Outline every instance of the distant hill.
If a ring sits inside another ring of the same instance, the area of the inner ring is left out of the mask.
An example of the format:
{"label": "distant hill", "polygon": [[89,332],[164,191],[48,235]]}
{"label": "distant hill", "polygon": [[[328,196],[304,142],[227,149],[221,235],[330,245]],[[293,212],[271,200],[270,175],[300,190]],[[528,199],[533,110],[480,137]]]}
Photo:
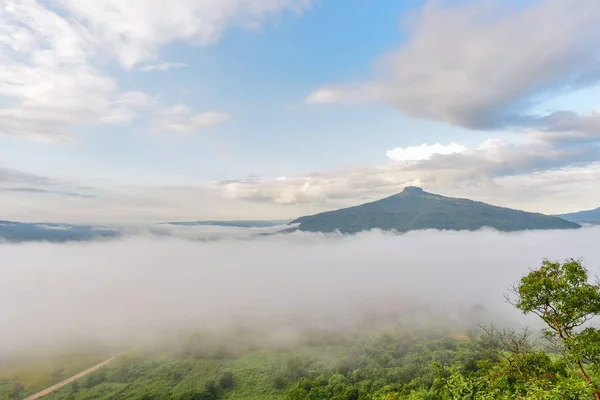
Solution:
{"label": "distant hill", "polygon": [[290,223],[299,225],[295,228],[302,231],[354,233],[374,229],[402,232],[426,229],[455,230],[475,230],[485,227],[491,227],[503,232],[542,229],[578,229],[581,225],[557,217],[494,206],[466,199],[445,197],[440,195],[425,192],[419,187],[407,187],[401,193],[376,201],[353,207],[302,217]]}
{"label": "distant hill", "polygon": [[119,237],[121,233],[118,229],[96,226],[63,224],[51,223],[26,223],[7,221],[0,221],[0,241],[13,242],[41,241],[54,242],[83,241]]}
{"label": "distant hill", "polygon": [[212,226],[229,227],[252,228],[264,228],[287,224],[289,221],[260,220],[222,221],[212,221],[209,220],[205,221],[194,221],[174,222],[170,222],[162,223],[167,225],[184,226]]}
{"label": "distant hill", "polygon": [[[90,241],[140,235],[153,235],[159,237],[177,237],[194,240],[213,240],[236,235],[237,229],[222,229],[224,233],[207,233],[205,228],[237,228],[251,236],[261,236],[263,230],[280,226],[284,226],[290,221],[268,221],[256,220],[234,221],[202,221],[168,222],[146,225],[108,226],[78,225],[55,223],[28,223],[0,220],[0,243],[5,242],[13,243],[38,241],[55,242]],[[168,228],[169,226],[190,228],[191,232],[184,233]]]}
{"label": "distant hill", "polygon": [[568,221],[580,223],[586,223],[600,225],[600,207],[592,210],[582,211],[577,212],[558,215],[557,216]]}

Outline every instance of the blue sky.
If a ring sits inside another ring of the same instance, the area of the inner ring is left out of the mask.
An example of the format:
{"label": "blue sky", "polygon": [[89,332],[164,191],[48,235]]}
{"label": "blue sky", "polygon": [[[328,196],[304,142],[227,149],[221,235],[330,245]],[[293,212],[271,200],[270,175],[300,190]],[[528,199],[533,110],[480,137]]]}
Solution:
{"label": "blue sky", "polygon": [[[398,145],[408,145],[420,140],[418,131],[424,128],[389,109],[367,109],[330,106],[325,109],[305,106],[304,100],[308,91],[328,82],[349,82],[369,77],[373,60],[403,41],[399,15],[418,6],[419,2],[407,2],[390,7],[391,3],[372,1],[333,1],[316,3],[301,15],[287,13],[267,23],[258,31],[234,29],[226,33],[220,42],[203,48],[184,43],[174,43],[160,50],[160,57],[169,61],[185,63],[187,67],[161,71],[126,71],[114,65],[107,68],[123,90],[143,90],[171,103],[184,103],[196,110],[222,109],[232,114],[232,118],[221,126],[191,137],[149,137],[129,126],[80,130],[86,143],[51,147],[44,143],[10,141],[2,148],[0,156],[12,165],[32,172],[71,176],[74,168],[87,170],[94,176],[118,179],[127,183],[135,182],[164,183],[165,178],[179,180],[243,178],[247,175],[277,176],[354,165],[358,162],[379,163],[385,160],[385,150]],[[427,127],[432,140],[443,140],[447,127],[431,125]],[[370,131],[372,148],[358,145],[365,131]],[[148,176],[148,168],[157,168],[159,176]],[[464,132],[465,139],[472,135]],[[332,153],[332,147],[340,150]]]}
{"label": "blue sky", "polygon": [[[2,219],[109,220],[128,218],[139,220],[224,218],[286,218],[351,204],[397,192],[410,183],[445,194],[476,198],[497,204],[556,213],[600,205],[600,190],[595,190],[600,130],[599,47],[600,6],[593,1],[548,0],[524,2],[324,0],[174,0],[167,8],[159,1],[147,1],[142,11],[134,0],[7,1],[0,8],[0,62],[0,163],[0,185],[4,190]],[[72,193],[82,187],[88,200],[62,196],[56,192]],[[567,9],[569,17],[557,24],[552,22]],[[585,199],[570,200],[576,193],[585,193]],[[34,186],[46,193],[23,190]]]}

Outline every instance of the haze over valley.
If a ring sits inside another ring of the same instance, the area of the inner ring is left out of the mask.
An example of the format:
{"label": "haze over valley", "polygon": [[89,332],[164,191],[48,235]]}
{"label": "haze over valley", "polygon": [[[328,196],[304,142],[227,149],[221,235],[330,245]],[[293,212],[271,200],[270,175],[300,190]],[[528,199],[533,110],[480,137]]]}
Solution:
{"label": "haze over valley", "polygon": [[3,306],[0,316],[4,321],[19,321],[3,328],[2,354],[58,343],[65,344],[75,340],[107,340],[136,337],[148,339],[163,331],[253,323],[275,329],[301,328],[305,317],[309,328],[329,324],[343,326],[373,312],[389,310],[394,315],[412,307],[422,307],[436,315],[429,322],[434,323],[442,309],[455,313],[461,307],[483,304],[491,313],[486,317],[513,324],[523,319],[505,303],[503,296],[515,280],[546,257],[562,259],[574,254],[580,255],[595,273],[600,256],[596,244],[598,227],[573,231],[551,231],[504,233],[487,230],[477,232],[421,231],[398,236],[378,231],[343,237],[299,232],[288,235],[268,236],[241,242],[232,238],[214,242],[199,243],[173,238],[133,237],[117,241],[62,244],[32,243],[2,246],[4,273],[0,293]]}

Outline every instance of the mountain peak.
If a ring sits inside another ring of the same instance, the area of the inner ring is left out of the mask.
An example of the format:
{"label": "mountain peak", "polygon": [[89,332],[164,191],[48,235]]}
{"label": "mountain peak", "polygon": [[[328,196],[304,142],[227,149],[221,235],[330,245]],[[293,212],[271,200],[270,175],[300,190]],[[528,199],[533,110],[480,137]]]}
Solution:
{"label": "mountain peak", "polygon": [[387,231],[406,232],[413,230],[435,229],[446,230],[476,230],[486,227],[506,232],[536,229],[578,229],[580,225],[556,217],[499,207],[467,199],[447,197],[426,192],[419,187],[408,186],[400,193],[382,199],[356,206],[299,218],[291,223],[299,224],[298,229],[304,231],[354,233],[376,229]]}
{"label": "mountain peak", "polygon": [[419,187],[415,186],[406,186],[402,192],[402,193],[407,194],[420,194],[424,193],[423,189]]}

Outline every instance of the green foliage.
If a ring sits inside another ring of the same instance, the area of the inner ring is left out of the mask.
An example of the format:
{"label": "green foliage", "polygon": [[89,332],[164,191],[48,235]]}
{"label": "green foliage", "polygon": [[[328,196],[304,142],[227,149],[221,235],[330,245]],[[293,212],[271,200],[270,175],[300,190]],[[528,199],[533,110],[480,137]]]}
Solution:
{"label": "green foliage", "polygon": [[587,269],[577,260],[571,259],[562,263],[544,260],[541,267],[524,276],[514,288],[516,299],[512,301],[516,307],[525,313],[533,313],[542,319],[547,327],[544,332],[547,338],[560,346],[564,356],[564,360],[569,368],[577,369],[588,386],[592,387],[596,399],[600,400],[600,393],[597,386],[590,376],[585,364],[591,364],[591,369],[598,369],[598,362],[600,358],[600,332],[592,327],[581,328],[589,321],[600,314],[600,285],[590,283]]}
{"label": "green foliage", "polygon": [[588,283],[588,272],[579,261],[571,259],[563,263],[544,260],[541,268],[532,271],[526,276],[522,278],[519,284],[515,287],[515,291],[518,296],[514,306],[526,313],[533,313],[537,315],[546,323],[553,334],[570,336],[576,328],[580,327],[600,312],[600,289],[598,285]]}
{"label": "green foliage", "polygon": [[102,383],[102,382],[106,381],[106,373],[105,369],[101,369],[97,371],[90,374],[85,378],[84,377],[83,387],[88,388],[90,388]]}
{"label": "green foliage", "polygon": [[230,371],[225,371],[219,376],[218,381],[218,386],[222,389],[226,390],[231,389],[234,387],[235,383],[235,379],[233,373]]}
{"label": "green foliage", "polygon": [[[262,334],[242,331],[232,335],[218,332],[212,335],[207,333],[181,337],[174,343],[120,357],[111,364],[48,396],[47,400],[164,400],[262,400],[266,399],[307,400],[515,400],[590,400],[598,397],[593,381],[600,377],[600,332],[585,323],[598,313],[600,298],[598,285],[589,283],[587,270],[577,261],[569,260],[563,263],[544,261],[540,269],[532,271],[515,285],[515,305],[525,313],[536,313],[548,326],[544,337],[557,347],[553,350],[544,349],[530,330],[498,329],[494,326],[484,327],[476,332],[471,329],[483,307],[474,307],[459,336],[455,330],[419,329],[409,323],[399,324],[393,329],[378,330],[374,328],[347,332],[299,332],[296,345],[280,346],[256,339]],[[22,397],[23,389],[16,386],[5,390],[9,393],[19,392]]]}
{"label": "green foliage", "polygon": [[15,382],[12,386],[8,392],[8,397],[11,399],[15,400],[19,400],[23,398],[25,393],[25,386],[19,382]]}
{"label": "green foliage", "polygon": [[52,373],[52,378],[55,383],[60,381],[64,379],[64,368],[62,368],[58,367],[57,369],[56,367]]}
{"label": "green foliage", "polygon": [[40,359],[39,356],[33,357],[25,355],[22,359],[15,359],[7,363],[0,362],[0,400],[6,400],[10,398],[11,391],[14,384],[18,383],[24,386],[23,398],[52,385],[61,379],[71,376],[100,362],[108,358],[110,356],[103,353],[104,349],[88,348],[86,352],[82,354],[81,349],[60,350],[47,359]]}
{"label": "green foliage", "polygon": [[190,399],[277,399],[289,398],[332,399],[368,399],[390,395],[404,398],[417,390],[430,391],[435,377],[432,362],[436,360],[459,364],[467,360],[477,359],[475,343],[450,338],[447,332],[427,332],[403,328],[391,332],[345,333],[309,332],[302,335],[299,346],[283,348],[232,345],[227,351],[230,357],[216,359],[213,352],[204,351],[206,342],[213,342],[216,338],[206,337],[182,348],[145,352],[121,357],[105,367],[78,381],[79,391],[67,386],[49,396],[48,400],[67,399],[165,399],[169,400]]}
{"label": "green foliage", "polygon": [[210,352],[195,352],[192,345],[188,357],[182,357],[180,352],[150,351],[121,357],[104,368],[49,396],[47,400],[116,400],[123,399],[146,400],[240,400],[277,399],[300,400],[369,400],[532,399],[592,399],[591,387],[568,370],[559,354],[546,353],[535,344],[529,331],[500,330],[492,327],[486,328],[474,340],[454,339],[449,332],[418,331],[414,329],[399,327],[393,331],[358,334],[347,333],[344,339],[316,340],[311,332],[297,347],[285,349],[247,347],[242,353],[232,352],[231,358],[215,359]]}

